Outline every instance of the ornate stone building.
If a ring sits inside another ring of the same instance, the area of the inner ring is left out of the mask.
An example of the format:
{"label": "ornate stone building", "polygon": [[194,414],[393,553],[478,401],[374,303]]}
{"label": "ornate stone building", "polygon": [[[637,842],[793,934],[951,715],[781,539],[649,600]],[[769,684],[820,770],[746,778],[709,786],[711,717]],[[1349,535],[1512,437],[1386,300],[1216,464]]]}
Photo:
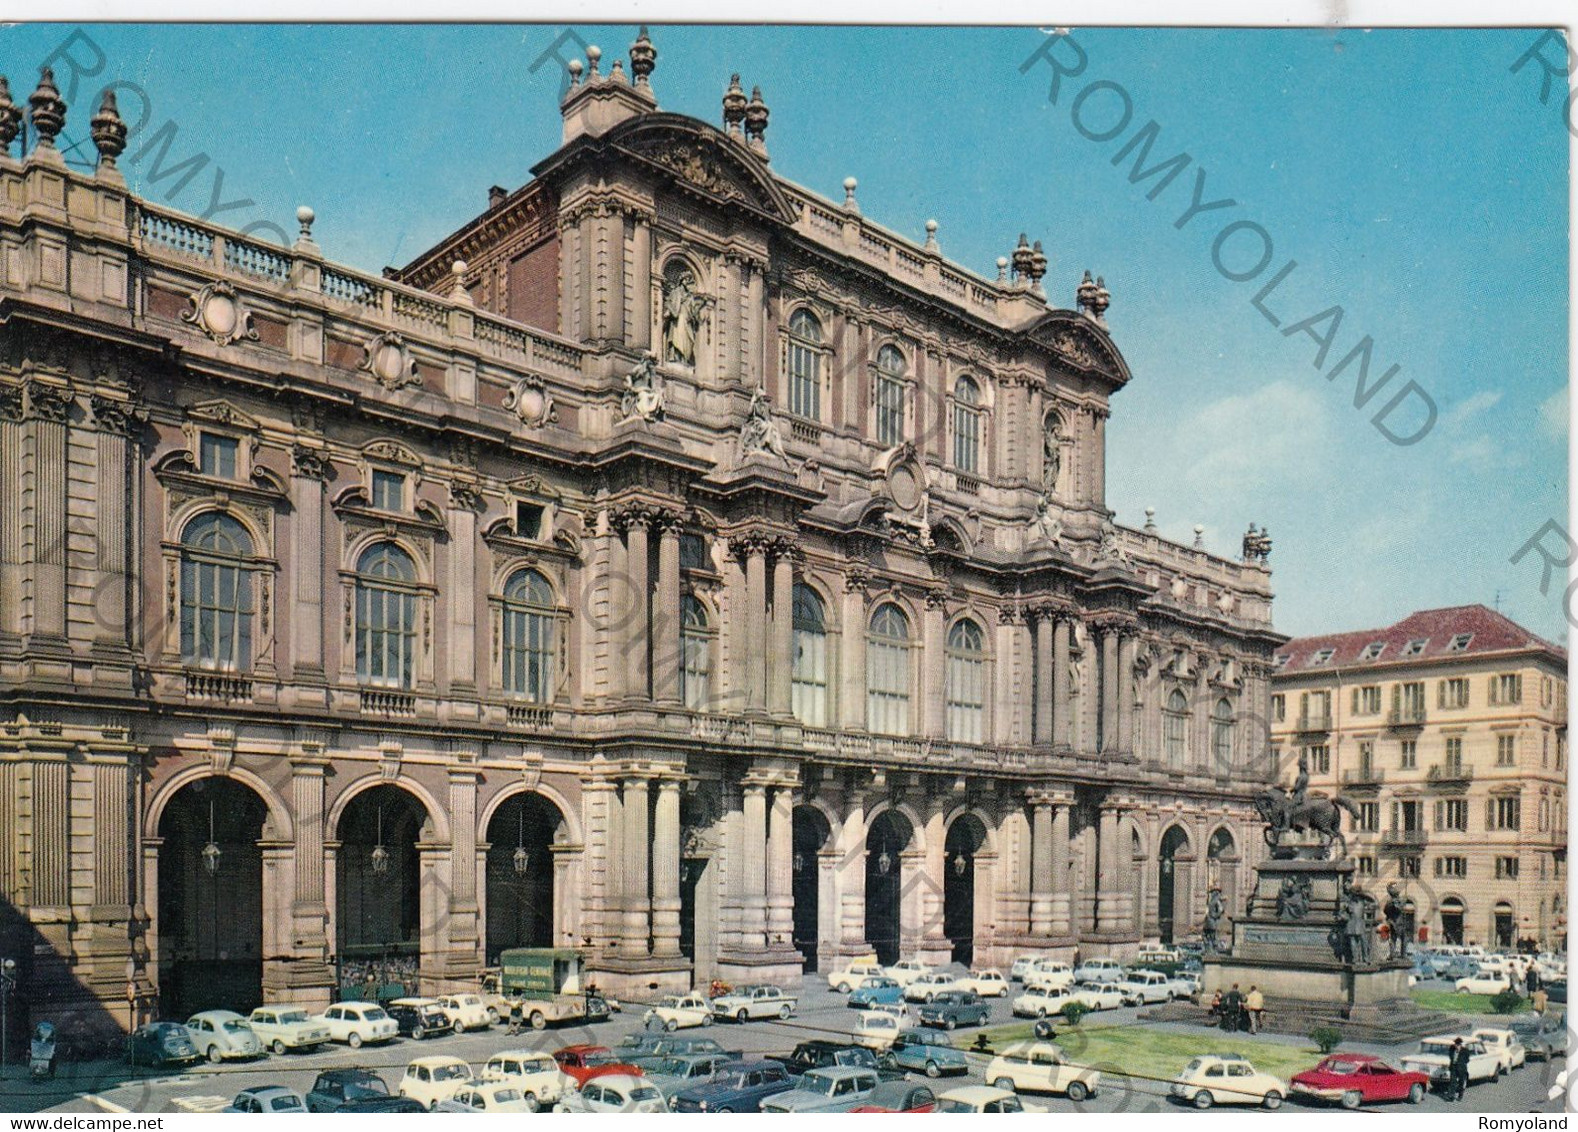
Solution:
{"label": "ornate stone building", "polygon": [[787,182],[768,165],[766,104],[729,85],[720,127],[657,108],[652,44],[643,34],[623,62],[575,64],[562,108],[565,144],[475,219],[405,268],[373,277],[326,260],[304,208],[293,247],[273,247],[130,196],[114,164],[125,134],[111,102],[93,116],[97,174],[68,170],[54,145],[65,110],[47,77],[28,100],[36,145],[18,159],[14,107],[0,120],[0,813],[1,948],[22,962],[21,997],[32,1011],[111,1027],[141,1012],[284,998],[323,1005],[371,959],[417,969],[426,988],[465,985],[507,945],[572,945],[587,951],[600,984],[633,996],[716,977],[784,979],[862,952],[999,963],[1024,950],[1097,952],[1196,930],[1209,886],[1241,886],[1260,845],[1247,797],[1272,775],[1265,723],[1274,634],[1265,541],[1235,561],[1114,524],[1104,502],[1105,419],[1131,374],[1106,327],[1107,289],[1087,276],[1063,310],[1042,292],[1049,257],[1023,238],[988,279],[943,258],[934,225],[915,243],[863,218],[852,179],[837,203]]}

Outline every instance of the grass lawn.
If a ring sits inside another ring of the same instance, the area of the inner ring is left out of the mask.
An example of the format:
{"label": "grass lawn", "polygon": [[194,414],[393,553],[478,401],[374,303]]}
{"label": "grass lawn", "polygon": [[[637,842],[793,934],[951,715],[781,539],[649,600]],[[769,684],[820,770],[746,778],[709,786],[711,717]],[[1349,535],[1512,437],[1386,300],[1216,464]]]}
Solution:
{"label": "grass lawn", "polygon": [[[1192,1057],[1213,1052],[1234,1052],[1246,1055],[1258,1069],[1284,1078],[1314,1066],[1321,1056],[1312,1042],[1293,1044],[1262,1039],[1245,1033],[1190,1033],[1159,1029],[1140,1023],[1105,1025],[1089,1019],[1073,1030],[1061,1028],[1055,1039],[1072,1061],[1131,1076],[1166,1081],[1175,1077]],[[1032,1023],[1027,1021],[994,1028],[988,1031],[993,1048],[1000,1051],[1009,1042],[1032,1039]]]}
{"label": "grass lawn", "polygon": [[[1458,993],[1453,991],[1414,989],[1409,994],[1416,1004],[1426,1009],[1465,1015],[1495,1015],[1500,1013],[1491,1008],[1491,996]],[[1528,1009],[1527,999],[1524,999],[1515,1014]]]}

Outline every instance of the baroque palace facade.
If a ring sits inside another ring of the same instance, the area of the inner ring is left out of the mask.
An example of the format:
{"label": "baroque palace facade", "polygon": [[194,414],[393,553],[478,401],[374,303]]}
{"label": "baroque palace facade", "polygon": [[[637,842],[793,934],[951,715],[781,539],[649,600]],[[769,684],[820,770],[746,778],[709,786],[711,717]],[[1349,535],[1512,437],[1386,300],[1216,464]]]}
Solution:
{"label": "baroque palace facade", "polygon": [[1268,537],[1252,531],[1239,561],[1114,524],[1104,502],[1104,422],[1129,372],[1106,327],[1107,290],[1086,276],[1069,311],[1045,299],[1046,255],[1022,239],[991,280],[943,259],[933,224],[917,243],[862,218],[851,179],[840,204],[810,194],[769,169],[766,104],[730,84],[720,127],[658,109],[650,81],[656,54],[644,32],[623,62],[571,64],[562,147],[463,228],[408,266],[373,277],[325,260],[305,208],[293,247],[273,247],[130,196],[115,165],[126,131],[109,101],[92,117],[97,173],[69,170],[54,144],[66,111],[47,76],[26,101],[37,144],[13,157],[17,108],[0,105],[0,765],[2,948],[21,962],[19,996],[33,1014],[114,1028],[139,1015],[284,999],[322,1006],[371,962],[417,971],[425,989],[466,986],[507,946],[577,946],[604,988],[636,997],[713,978],[784,980],[861,953],[1002,963],[1020,951],[1115,950],[1196,930],[1210,886],[1239,892],[1264,848],[1248,797],[1274,775],[1267,736],[1272,629]]}

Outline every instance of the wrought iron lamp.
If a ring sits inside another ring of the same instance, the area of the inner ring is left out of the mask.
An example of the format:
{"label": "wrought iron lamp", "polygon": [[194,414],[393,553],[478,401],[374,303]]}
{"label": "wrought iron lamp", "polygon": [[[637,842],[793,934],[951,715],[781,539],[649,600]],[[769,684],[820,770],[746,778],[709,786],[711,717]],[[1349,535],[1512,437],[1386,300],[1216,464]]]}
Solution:
{"label": "wrought iron lamp", "polygon": [[370,854],[370,865],[373,872],[381,874],[386,873],[389,868],[389,852],[382,842],[382,807],[380,806],[377,812],[377,839],[375,845]]}

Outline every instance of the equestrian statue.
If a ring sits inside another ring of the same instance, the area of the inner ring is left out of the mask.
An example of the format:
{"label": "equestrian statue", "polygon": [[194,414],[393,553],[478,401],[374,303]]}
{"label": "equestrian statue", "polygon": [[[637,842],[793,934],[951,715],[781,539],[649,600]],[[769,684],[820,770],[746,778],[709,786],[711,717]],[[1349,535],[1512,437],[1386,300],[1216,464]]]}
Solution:
{"label": "equestrian statue", "polygon": [[1298,764],[1298,773],[1291,791],[1274,785],[1256,795],[1254,803],[1266,825],[1264,836],[1275,857],[1300,855],[1294,847],[1282,848],[1281,842],[1285,833],[1312,831],[1321,839],[1314,856],[1322,859],[1330,857],[1333,844],[1338,845],[1338,856],[1346,856],[1346,842],[1341,830],[1341,815],[1344,810],[1357,821],[1358,815],[1355,805],[1343,795],[1328,798],[1321,794],[1309,795],[1307,790],[1309,777],[1307,761],[1301,754]]}

